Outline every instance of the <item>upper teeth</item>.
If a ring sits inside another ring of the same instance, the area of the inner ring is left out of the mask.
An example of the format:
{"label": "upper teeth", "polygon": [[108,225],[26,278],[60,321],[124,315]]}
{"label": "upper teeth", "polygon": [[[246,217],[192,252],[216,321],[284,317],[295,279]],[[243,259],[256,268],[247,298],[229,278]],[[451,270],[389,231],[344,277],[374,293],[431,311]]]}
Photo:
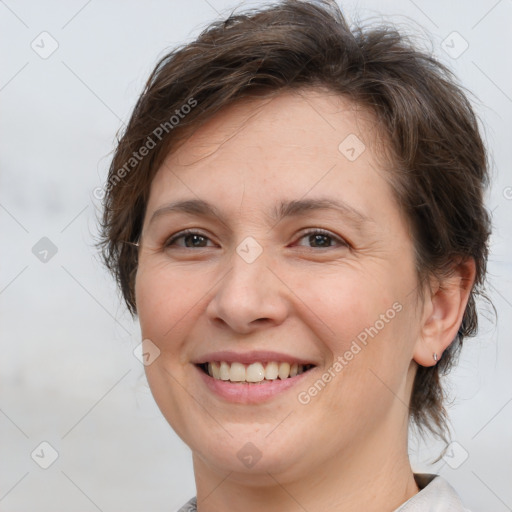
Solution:
{"label": "upper teeth", "polygon": [[264,380],[269,380],[284,379],[295,376],[302,373],[308,367],[296,363],[280,362],[270,362],[266,363],[257,362],[247,365],[237,362],[230,363],[222,361],[223,362],[209,362],[207,366],[209,375],[216,379],[235,382],[260,382]]}

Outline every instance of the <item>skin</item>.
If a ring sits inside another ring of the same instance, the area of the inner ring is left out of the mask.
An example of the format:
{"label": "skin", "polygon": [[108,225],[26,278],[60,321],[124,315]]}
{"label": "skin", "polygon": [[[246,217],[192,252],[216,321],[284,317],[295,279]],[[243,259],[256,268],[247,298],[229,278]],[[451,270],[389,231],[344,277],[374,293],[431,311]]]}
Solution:
{"label": "skin", "polygon": [[[407,454],[408,404],[417,365],[434,366],[433,352],[440,357],[457,332],[475,275],[472,260],[458,265],[450,278],[426,288],[424,301],[419,300],[413,246],[407,222],[394,199],[378,149],[374,118],[342,97],[317,89],[281,93],[270,99],[244,100],[221,111],[166,158],[152,183],[142,234],[136,283],[136,300],[143,338],[153,341],[161,355],[145,368],[150,388],[164,416],[193,453],[199,512],[243,511],[391,511],[418,492]],[[316,366],[299,385],[260,405],[231,404],[209,392],[191,362],[211,350],[278,350],[316,362]],[[365,328],[373,325],[397,302],[402,308],[307,405],[296,398],[326,372]],[[352,223],[348,215],[332,210],[311,211],[302,216],[286,218],[277,224],[268,215],[280,200],[327,197],[343,201],[369,219],[365,224]],[[225,219],[173,212],[152,218],[155,211],[171,201],[201,198],[216,206]],[[253,263],[247,263],[235,250],[248,235],[254,238],[264,251]],[[337,148],[349,134],[355,134],[367,148],[352,162]],[[255,445],[262,458],[248,469],[236,455],[248,441]],[[198,249],[191,240],[182,238],[165,248],[170,236],[190,227],[206,238]],[[310,227],[328,230],[332,238],[322,238],[319,245],[303,232]]]}

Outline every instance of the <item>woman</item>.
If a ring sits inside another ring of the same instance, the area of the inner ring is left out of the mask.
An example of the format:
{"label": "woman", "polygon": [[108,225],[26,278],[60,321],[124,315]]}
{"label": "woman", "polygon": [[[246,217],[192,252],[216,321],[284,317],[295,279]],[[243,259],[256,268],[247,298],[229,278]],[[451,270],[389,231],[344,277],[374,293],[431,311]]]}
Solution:
{"label": "woman", "polygon": [[148,383],[163,415],[192,451],[197,493],[181,510],[321,511],[465,510],[454,490],[440,476],[412,474],[406,443],[410,422],[443,437],[446,430],[440,375],[450,369],[463,338],[476,332],[475,296],[483,290],[490,225],[482,194],[488,180],[485,151],[471,106],[447,70],[432,58],[420,52],[390,28],[350,30],[338,9],[329,4],[286,1],[267,9],[234,16],[210,26],[198,39],[163,58],[150,78],[115,153],[108,180],[103,229],[104,257],[118,282],[130,311],[140,318]]}

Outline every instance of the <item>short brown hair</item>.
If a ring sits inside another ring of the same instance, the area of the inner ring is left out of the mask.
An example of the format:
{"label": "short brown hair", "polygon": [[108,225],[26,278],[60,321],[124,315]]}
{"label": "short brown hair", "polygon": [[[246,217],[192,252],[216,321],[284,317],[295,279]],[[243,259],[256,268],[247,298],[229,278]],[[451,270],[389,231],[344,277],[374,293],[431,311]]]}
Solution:
{"label": "short brown hair", "polygon": [[389,142],[392,166],[389,176],[397,200],[409,221],[416,251],[416,264],[421,283],[429,275],[445,276],[457,259],[473,258],[476,264],[476,278],[457,336],[436,367],[418,367],[410,404],[410,415],[417,425],[445,438],[446,420],[440,376],[449,370],[465,337],[474,335],[477,329],[476,296],[484,292],[490,219],[484,204],[483,193],[489,182],[486,152],[471,105],[450,71],[433,57],[417,49],[392,26],[349,28],[339,8],[330,2],[286,0],[261,10],[248,11],[211,24],[196,40],[173,51],[160,60],[150,77],[115,151],[107,182],[100,244],[105,263],[114,275],[131,313],[136,314],[134,284],[137,267],[137,250],[131,246],[139,240],[152,178],[167,154],[194,128],[205,122],[221,109],[243,98],[319,86],[346,97],[373,112]]}

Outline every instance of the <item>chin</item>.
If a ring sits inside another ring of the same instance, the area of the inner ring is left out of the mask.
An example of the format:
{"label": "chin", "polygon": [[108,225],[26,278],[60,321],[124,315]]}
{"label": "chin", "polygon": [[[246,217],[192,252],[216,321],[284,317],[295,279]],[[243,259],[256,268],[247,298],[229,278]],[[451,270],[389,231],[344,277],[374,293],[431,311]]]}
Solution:
{"label": "chin", "polygon": [[[222,443],[215,440],[215,436],[205,435],[202,440],[207,439],[211,440],[208,444],[200,443],[195,446],[191,445],[195,461],[196,457],[200,463],[211,467],[220,473],[229,473],[238,474],[242,480],[248,475],[252,476],[250,482],[255,484],[259,483],[268,485],[269,473],[273,475],[294,472],[304,463],[304,450],[300,449],[305,443],[290,438],[281,440],[277,436],[277,432],[265,438],[267,430],[261,435],[248,430],[239,429],[236,433],[231,428],[232,438],[222,434]],[[277,437],[271,439],[272,435]]]}

